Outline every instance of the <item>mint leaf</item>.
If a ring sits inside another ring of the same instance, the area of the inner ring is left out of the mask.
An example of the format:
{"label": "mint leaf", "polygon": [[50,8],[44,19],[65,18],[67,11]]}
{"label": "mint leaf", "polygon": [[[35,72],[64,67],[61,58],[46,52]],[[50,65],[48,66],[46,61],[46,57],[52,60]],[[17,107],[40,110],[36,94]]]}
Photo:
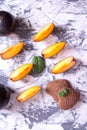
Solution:
{"label": "mint leaf", "polygon": [[57,96],[62,97],[68,94],[69,90],[65,88],[57,94],[59,95]]}

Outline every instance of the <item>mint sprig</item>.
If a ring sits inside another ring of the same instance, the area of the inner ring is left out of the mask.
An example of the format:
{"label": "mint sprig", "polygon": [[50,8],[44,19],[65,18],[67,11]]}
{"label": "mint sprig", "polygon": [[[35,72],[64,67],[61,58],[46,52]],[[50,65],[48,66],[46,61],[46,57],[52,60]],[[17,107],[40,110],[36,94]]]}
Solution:
{"label": "mint sprig", "polygon": [[59,95],[57,96],[62,97],[68,94],[69,92],[69,90],[65,88],[57,94]]}

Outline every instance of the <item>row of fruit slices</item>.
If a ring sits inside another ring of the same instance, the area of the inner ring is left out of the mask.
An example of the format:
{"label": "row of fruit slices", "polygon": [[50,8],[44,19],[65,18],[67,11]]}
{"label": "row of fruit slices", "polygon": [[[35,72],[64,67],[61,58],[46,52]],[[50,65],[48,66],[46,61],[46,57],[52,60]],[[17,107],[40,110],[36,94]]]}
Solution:
{"label": "row of fruit slices", "polygon": [[[68,70],[75,65],[76,62],[73,56],[69,56],[71,57],[68,57],[64,59],[59,62],[52,68],[51,72],[54,74],[56,74],[64,72]],[[9,76],[12,81],[17,81],[23,78],[28,74],[30,73],[34,66],[34,64],[32,63],[27,63],[29,64],[25,64],[19,67],[10,74],[10,76]],[[57,54],[63,49],[66,44],[65,42],[60,42],[53,44],[43,50],[41,53],[43,57],[44,58],[48,58],[52,57]],[[2,52],[0,54],[2,59],[5,60],[11,58],[15,56],[22,50],[24,46],[24,42],[20,42],[8,48]],[[49,24],[42,29],[34,36],[33,40],[36,42],[38,42],[45,39],[46,38],[51,34],[54,29],[55,25],[52,23]],[[32,87],[24,91],[18,95],[17,99],[19,102],[23,102],[27,100],[36,94],[41,90],[41,87],[39,86],[36,86]]]}
{"label": "row of fruit slices", "polygon": [[[51,72],[54,74],[62,73],[63,72],[69,69],[73,66],[75,65],[75,60],[73,56],[69,56],[71,57],[68,57],[64,59],[59,62],[52,68]],[[25,64],[19,67],[14,71],[11,73],[10,78],[12,81],[16,81],[21,79],[27,75],[33,68],[33,64],[31,63],[27,64]],[[23,48],[24,44],[23,42],[19,42],[19,43],[8,48],[2,52],[0,54],[1,54],[1,58],[5,60],[13,57],[17,55]],[[49,58],[55,55],[62,50],[65,45],[65,42],[58,42],[60,43],[53,44],[42,51],[42,56],[45,58]]]}

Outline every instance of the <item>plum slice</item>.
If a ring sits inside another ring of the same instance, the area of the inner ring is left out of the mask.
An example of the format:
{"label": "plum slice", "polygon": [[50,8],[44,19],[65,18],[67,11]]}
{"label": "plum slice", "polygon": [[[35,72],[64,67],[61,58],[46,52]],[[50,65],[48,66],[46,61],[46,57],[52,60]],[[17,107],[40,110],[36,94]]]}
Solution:
{"label": "plum slice", "polygon": [[7,34],[11,32],[14,28],[15,24],[15,17],[14,19],[13,15],[6,11],[0,11],[0,34]]}

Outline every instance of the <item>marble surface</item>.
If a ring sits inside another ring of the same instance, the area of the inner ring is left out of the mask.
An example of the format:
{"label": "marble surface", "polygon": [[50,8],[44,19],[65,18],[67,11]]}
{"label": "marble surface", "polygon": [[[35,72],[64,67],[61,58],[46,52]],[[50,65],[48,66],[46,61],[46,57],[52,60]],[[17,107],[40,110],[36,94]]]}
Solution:
{"label": "marble surface", "polygon": [[[87,130],[87,85],[87,27],[87,0],[24,0],[0,0],[0,10],[5,10],[11,12],[17,19],[17,24],[14,32],[6,36],[0,36],[0,52],[6,48],[11,45],[16,43],[19,41],[25,41],[25,46],[22,52],[15,57],[11,59],[3,61],[0,57],[0,83],[2,83],[11,89],[12,89],[11,97],[9,102],[7,106],[0,111],[0,130],[54,130]],[[18,94],[25,89],[35,85],[41,85],[44,89],[48,82],[55,79],[59,79],[60,78],[68,79],[72,84],[73,88],[78,89],[81,95],[80,100],[72,109],[65,111],[61,110],[53,99],[43,90],[38,94],[34,97],[26,102],[21,104],[17,102],[16,98]],[[53,43],[58,41],[66,41],[67,45],[59,54],[54,57],[50,59],[46,59],[46,68],[42,74],[38,75],[31,74],[26,76],[24,79],[16,82],[12,82],[8,77],[11,72],[19,66],[26,63],[30,63],[34,55],[41,55],[41,50]],[[76,65],[71,69],[67,72],[56,75],[51,74],[50,71],[53,65],[61,59],[73,55],[77,61]],[[32,38],[35,33],[43,27],[50,22],[55,22],[56,28],[54,31],[47,39],[37,43],[33,42]]]}

